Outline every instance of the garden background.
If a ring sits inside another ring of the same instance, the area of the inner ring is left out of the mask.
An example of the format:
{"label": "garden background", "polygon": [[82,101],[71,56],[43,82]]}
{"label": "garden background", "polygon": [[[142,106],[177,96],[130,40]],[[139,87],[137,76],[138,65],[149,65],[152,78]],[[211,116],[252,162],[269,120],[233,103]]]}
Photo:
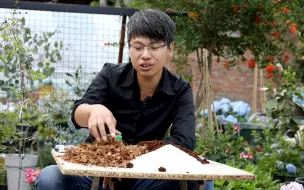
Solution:
{"label": "garden background", "polygon": [[[118,63],[129,61],[125,25],[129,18],[136,10],[144,8],[157,8],[167,13],[176,22],[177,30],[175,41],[175,56],[173,61],[167,65],[168,69],[192,83],[195,101],[197,125],[197,140],[196,151],[207,158],[252,172],[257,175],[257,180],[252,182],[242,181],[216,181],[216,189],[278,189],[287,181],[294,181],[299,177],[304,176],[303,172],[304,147],[301,128],[304,124],[304,56],[303,40],[304,26],[304,2],[299,0],[279,1],[267,0],[261,1],[257,0],[239,1],[232,0],[198,1],[193,0],[159,1],[144,0],[95,2],[77,1],[78,3],[91,5],[73,5],[66,1],[49,3],[5,0],[0,3],[0,71],[0,96],[1,100],[0,111],[0,151],[5,154],[14,153],[22,160],[25,152],[38,162],[32,166],[42,168],[54,162],[49,151],[57,144],[77,144],[83,141],[87,134],[86,130],[75,130],[70,121],[71,107],[75,99],[81,97],[90,81],[106,62]],[[7,167],[3,166],[0,185],[6,188]],[[22,181],[17,185],[30,187],[28,183]],[[25,177],[24,171],[19,170],[19,177]]]}

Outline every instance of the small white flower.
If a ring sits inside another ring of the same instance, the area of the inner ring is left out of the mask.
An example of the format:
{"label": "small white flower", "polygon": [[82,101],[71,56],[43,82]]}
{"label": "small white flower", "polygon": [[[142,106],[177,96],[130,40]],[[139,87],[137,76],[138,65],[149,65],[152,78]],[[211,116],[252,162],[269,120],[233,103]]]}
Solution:
{"label": "small white flower", "polygon": [[262,91],[265,91],[269,89],[269,88],[264,87],[259,89]]}

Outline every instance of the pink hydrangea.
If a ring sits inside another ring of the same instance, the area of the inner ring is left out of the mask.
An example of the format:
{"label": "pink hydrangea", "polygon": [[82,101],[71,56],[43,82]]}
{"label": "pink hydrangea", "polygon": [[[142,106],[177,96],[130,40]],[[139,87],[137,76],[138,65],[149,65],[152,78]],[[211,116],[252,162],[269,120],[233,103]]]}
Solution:
{"label": "pink hydrangea", "polygon": [[304,190],[304,187],[300,184],[296,182],[291,182],[288,184],[286,184],[281,187],[280,190]]}
{"label": "pink hydrangea", "polygon": [[240,158],[242,159],[245,158],[243,159],[248,159],[252,160],[254,158],[252,154],[249,152],[246,154],[243,152],[240,154]]}
{"label": "pink hydrangea", "polygon": [[31,186],[35,186],[34,185],[39,176],[41,172],[41,170],[38,170],[36,171],[32,169],[28,169],[26,172],[25,177],[26,175],[27,181]]}

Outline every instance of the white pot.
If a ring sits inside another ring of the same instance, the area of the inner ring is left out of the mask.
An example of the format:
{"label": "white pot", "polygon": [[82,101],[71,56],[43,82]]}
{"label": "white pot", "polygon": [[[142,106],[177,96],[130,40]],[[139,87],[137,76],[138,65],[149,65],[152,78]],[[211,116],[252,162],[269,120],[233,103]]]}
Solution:
{"label": "white pot", "polygon": [[31,188],[25,176],[27,168],[28,169],[34,169],[35,171],[38,161],[38,156],[34,155],[26,154],[21,155],[17,154],[9,154],[4,156],[4,164],[7,170],[7,180],[8,190],[30,190]]}

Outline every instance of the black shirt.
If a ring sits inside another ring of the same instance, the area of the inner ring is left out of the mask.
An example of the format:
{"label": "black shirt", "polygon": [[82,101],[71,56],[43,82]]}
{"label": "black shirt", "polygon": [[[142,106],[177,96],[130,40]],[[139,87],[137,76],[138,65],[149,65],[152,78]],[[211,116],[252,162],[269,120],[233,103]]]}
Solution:
{"label": "black shirt", "polygon": [[[141,141],[150,140],[163,140],[168,129],[171,125],[170,137],[164,141],[174,143],[188,149],[193,150],[195,145],[195,122],[193,98],[192,89],[189,83],[173,75],[164,67],[162,77],[156,91],[152,97],[148,97],[142,101],[140,99],[140,93],[137,81],[136,72],[131,63],[123,64],[115,64],[105,63],[102,69],[92,81],[82,98],[76,101],[72,115],[72,121],[76,128],[80,128],[74,118],[74,114],[76,107],[83,103],[92,104],[101,104],[107,107],[113,114],[117,122],[116,129],[122,133],[123,140],[130,144],[135,144]],[[91,143],[94,139],[90,134],[89,140]]]}

